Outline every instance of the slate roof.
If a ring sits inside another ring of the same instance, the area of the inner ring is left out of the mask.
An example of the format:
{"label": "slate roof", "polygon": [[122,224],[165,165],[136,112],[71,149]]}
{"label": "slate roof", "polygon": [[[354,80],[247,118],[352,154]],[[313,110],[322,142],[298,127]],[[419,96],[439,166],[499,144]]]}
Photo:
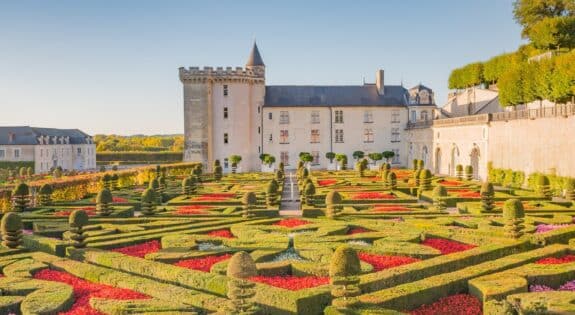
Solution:
{"label": "slate roof", "polygon": [[[69,144],[86,144],[86,137],[91,137],[78,129],[66,129],[44,128],[40,128],[25,126],[16,126],[14,127],[0,127],[0,145],[34,145],[38,144],[38,137],[42,136],[57,137],[69,137],[70,139]],[[10,143],[10,134],[13,134],[13,141]]]}
{"label": "slate roof", "polygon": [[256,43],[254,41],[254,44],[246,65],[247,66],[265,66],[265,65],[262,58],[260,54]]}
{"label": "slate roof", "polygon": [[384,95],[378,95],[376,84],[365,84],[356,86],[290,86],[266,86],[266,90],[264,106],[274,107],[291,106],[308,106],[312,107],[319,106],[403,106],[407,105],[408,94],[406,89],[401,86],[384,86]]}

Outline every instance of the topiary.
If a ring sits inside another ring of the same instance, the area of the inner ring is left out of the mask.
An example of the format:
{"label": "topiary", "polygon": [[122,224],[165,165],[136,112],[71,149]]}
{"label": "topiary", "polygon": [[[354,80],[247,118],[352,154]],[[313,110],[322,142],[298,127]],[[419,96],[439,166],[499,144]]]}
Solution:
{"label": "topiary", "polygon": [[155,178],[150,181],[148,188],[153,190],[154,191],[154,195],[156,199],[155,202],[157,204],[161,204],[162,202],[162,194],[159,181],[157,178]]}
{"label": "topiary", "polygon": [[283,161],[282,163],[281,161],[278,166],[278,170],[282,172],[283,173],[285,172],[284,165]]}
{"label": "topiary", "polygon": [[21,218],[17,213],[11,212],[5,213],[0,222],[0,229],[2,236],[2,245],[9,248],[16,248],[22,244],[22,233],[23,226]]}
{"label": "topiary", "polygon": [[394,173],[396,172],[389,172],[386,182],[387,189],[394,190],[398,189],[397,188],[397,175]]}
{"label": "topiary", "polygon": [[575,201],[575,178],[567,178],[565,182],[565,195],[566,199],[571,201]]}
{"label": "topiary", "polygon": [[494,201],[494,189],[493,185],[489,182],[484,182],[481,187],[480,193],[481,197],[481,205],[482,211],[486,212],[490,212],[495,208]]}
{"label": "topiary", "polygon": [[422,160],[418,160],[417,170],[418,169],[424,169],[424,161]]}
{"label": "topiary", "polygon": [[425,169],[420,171],[420,177],[419,175],[420,182],[419,180],[420,186],[419,185],[420,191],[424,191],[432,189],[431,188],[431,183],[433,175],[429,169]]}
{"label": "topiary", "polygon": [[26,170],[27,175],[28,177],[32,177],[34,175],[34,171],[32,167],[28,167]]}
{"label": "topiary", "polygon": [[154,214],[155,212],[156,205],[155,203],[157,199],[155,196],[155,193],[153,189],[149,188],[145,190],[144,190],[141,197],[141,210],[142,214],[149,216]]}
{"label": "topiary", "polygon": [[315,184],[314,186],[313,182],[308,182],[310,183],[307,183],[304,190],[305,200],[305,204],[309,206],[313,206],[314,204],[314,196],[316,193]]}
{"label": "topiary", "polygon": [[524,219],[524,208],[521,201],[518,199],[510,199],[505,202],[503,209],[504,228],[505,234],[508,237],[516,239],[522,236],[524,227],[523,223]]}
{"label": "topiary", "polygon": [[473,167],[471,165],[467,165],[465,168],[465,179],[469,181],[473,179]]}
{"label": "topiary", "polygon": [[412,160],[413,170],[415,170],[419,169],[419,161],[418,159],[414,159]]}
{"label": "topiary", "polygon": [[19,212],[21,212],[27,209],[30,205],[30,192],[29,187],[28,185],[24,183],[19,183],[15,188],[12,193],[12,195],[14,206],[14,211]]}
{"label": "topiary", "polygon": [[446,208],[446,204],[445,199],[448,195],[447,189],[442,185],[437,185],[433,190],[433,203],[436,209],[439,210],[445,210]]}
{"label": "topiary", "polygon": [[52,198],[53,190],[51,185],[49,184],[46,184],[42,185],[39,191],[39,196],[38,200],[40,206],[48,206],[52,204]]}
{"label": "topiary", "polygon": [[336,218],[339,214],[340,209],[340,205],[342,201],[342,198],[340,194],[336,191],[331,191],[327,193],[325,201],[326,205],[326,217],[332,219]]}
{"label": "topiary", "polygon": [[545,175],[541,175],[537,177],[536,192],[541,198],[551,199],[552,197],[552,192],[551,190],[549,178]]}
{"label": "topiary", "polygon": [[246,281],[245,280],[258,275],[256,265],[254,261],[248,253],[242,251],[234,254],[228,263],[226,274],[229,278],[227,296],[230,301],[223,310],[223,313],[228,314],[258,314],[260,311],[259,307],[254,303],[253,298],[256,294],[255,287],[255,283]]}
{"label": "topiary", "polygon": [[74,210],[70,215],[68,220],[70,228],[70,234],[71,232],[70,238],[72,241],[72,245],[76,248],[84,248],[86,245],[86,237],[84,234],[85,231],[84,228],[89,222],[89,217],[87,213],[83,210]]}
{"label": "topiary", "polygon": [[118,190],[119,188],[119,178],[118,174],[113,174],[111,177],[111,190]]}
{"label": "topiary", "polygon": [[277,197],[279,186],[276,180],[272,179],[268,184],[266,188],[266,202],[268,206],[273,206],[277,204]]}
{"label": "topiary", "polygon": [[191,175],[193,176],[196,183],[200,183],[201,182],[201,178],[203,171],[202,164],[198,164],[194,166],[192,170],[192,174]]}
{"label": "topiary", "polygon": [[112,188],[112,176],[109,174],[107,173],[103,175],[101,180],[102,186],[105,189],[111,190]]}
{"label": "topiary", "polygon": [[221,166],[220,160],[219,159],[215,159],[217,160],[214,160],[213,165],[214,170],[216,167]]}
{"label": "topiary", "polygon": [[463,180],[463,166],[461,164],[457,164],[459,165],[456,165],[456,176],[458,180]]}
{"label": "topiary", "polygon": [[335,251],[330,260],[329,270],[330,282],[333,286],[331,293],[334,299],[332,302],[335,307],[340,308],[346,308],[358,302],[354,297],[360,296],[361,292],[358,286],[359,282],[359,278],[358,276],[361,271],[361,266],[359,258],[356,251],[352,248],[346,245],[340,245]]}
{"label": "topiary", "polygon": [[422,172],[422,170],[421,169],[417,169],[417,170],[413,172],[412,178],[413,180],[413,184],[417,187],[421,186],[420,185],[420,176]]}
{"label": "topiary", "polygon": [[96,208],[98,215],[103,216],[107,216],[111,214],[113,210],[112,204],[113,202],[113,198],[112,194],[109,190],[104,188],[105,189],[100,190],[96,198]]}
{"label": "topiary", "polygon": [[246,192],[242,197],[241,201],[243,206],[242,217],[248,219],[246,218],[250,218],[254,216],[252,212],[253,207],[257,202],[257,197],[255,193],[253,192]]}
{"label": "topiary", "polygon": [[219,181],[222,179],[223,175],[223,170],[222,166],[218,165],[214,167],[214,172],[213,177],[214,175],[214,180]]}
{"label": "topiary", "polygon": [[285,175],[283,170],[279,169],[275,172],[275,177],[276,181],[280,182],[284,180],[285,179]]}

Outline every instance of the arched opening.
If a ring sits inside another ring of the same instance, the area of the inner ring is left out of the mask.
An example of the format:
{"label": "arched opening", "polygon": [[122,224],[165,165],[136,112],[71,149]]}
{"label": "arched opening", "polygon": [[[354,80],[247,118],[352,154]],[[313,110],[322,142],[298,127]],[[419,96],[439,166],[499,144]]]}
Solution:
{"label": "arched opening", "polygon": [[451,151],[451,156],[449,168],[449,175],[451,176],[455,176],[456,174],[456,167],[458,160],[459,155],[459,151],[456,145],[453,145],[453,147]]}
{"label": "arched opening", "polygon": [[421,159],[424,161],[424,164],[427,168],[429,164],[428,157],[428,150],[427,146],[424,145],[422,149]]}
{"label": "arched opening", "polygon": [[478,148],[476,147],[474,147],[470,154],[470,165],[472,166],[473,170],[473,178],[475,179],[479,179],[479,175],[478,177],[479,171],[479,166],[480,152]]}
{"label": "arched opening", "polygon": [[435,160],[435,172],[436,174],[440,174],[441,172],[441,150],[439,147],[436,149]]}

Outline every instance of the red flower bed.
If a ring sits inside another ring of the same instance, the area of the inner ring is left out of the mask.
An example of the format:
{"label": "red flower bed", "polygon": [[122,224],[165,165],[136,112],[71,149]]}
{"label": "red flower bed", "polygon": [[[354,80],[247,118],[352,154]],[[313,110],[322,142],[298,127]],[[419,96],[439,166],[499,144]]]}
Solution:
{"label": "red flower bed", "polygon": [[438,183],[444,186],[459,186],[463,185],[463,183],[458,181],[453,181],[445,180]]}
{"label": "red flower bed", "polygon": [[408,211],[412,211],[408,208],[403,206],[391,206],[377,205],[373,207],[371,211],[374,212],[393,212]]}
{"label": "red flower bed", "polygon": [[221,201],[228,200],[235,197],[235,193],[208,193],[194,198],[194,200],[199,201]]}
{"label": "red flower bed", "polygon": [[89,216],[93,216],[97,215],[95,207],[82,207],[84,208],[79,208],[68,210],[64,210],[56,212],[52,215],[60,217],[66,217],[70,215],[73,211],[78,210],[84,210],[87,214]]}
{"label": "red flower bed", "polygon": [[187,206],[184,206],[178,207],[174,213],[174,214],[179,215],[189,215],[204,214],[208,214],[210,213],[206,211],[206,209],[210,209],[212,207],[201,205],[191,205]]}
{"label": "red flower bed", "polygon": [[159,241],[155,240],[140,244],[128,246],[112,249],[111,251],[120,253],[131,256],[137,257],[144,258],[146,254],[151,253],[157,252],[161,249],[161,245]]}
{"label": "red flower bed", "polygon": [[338,181],[334,179],[326,179],[324,180],[319,180],[317,181],[319,186],[329,186],[334,184]]}
{"label": "red flower bed", "polygon": [[387,256],[377,255],[365,253],[359,253],[358,256],[361,260],[373,266],[374,271],[379,271],[415,262],[420,261],[420,259],[404,256]]}
{"label": "red flower bed", "polygon": [[351,228],[347,231],[347,235],[359,234],[362,233],[371,232],[373,231],[360,227],[353,227],[355,228]]}
{"label": "red flower bed", "polygon": [[559,257],[551,257],[539,259],[539,260],[534,263],[538,264],[546,264],[544,265],[551,264],[562,264],[566,263],[575,262],[575,255],[574,255],[568,254],[570,255],[566,255]]}
{"label": "red flower bed", "polygon": [[281,226],[289,228],[292,228],[309,224],[310,222],[308,221],[295,218],[292,218],[288,219],[283,219],[273,224],[273,225],[277,226]]}
{"label": "red flower bed", "polygon": [[449,254],[462,251],[468,250],[477,247],[474,245],[466,244],[451,240],[438,238],[428,238],[420,244],[434,248],[438,250],[443,254]]}
{"label": "red flower bed", "polygon": [[188,259],[180,261],[174,264],[176,266],[182,267],[195,270],[206,272],[210,272],[212,266],[217,263],[231,258],[232,254],[225,254],[223,255],[214,255],[197,258]]}
{"label": "red flower bed", "polygon": [[481,196],[480,192],[477,192],[466,189],[460,189],[458,190],[451,190],[447,191],[451,194],[454,194],[462,198],[480,198]]}
{"label": "red flower bed", "polygon": [[113,197],[113,202],[116,203],[124,203],[128,202],[128,199],[120,197]]}
{"label": "red flower bed", "polygon": [[223,230],[218,230],[212,231],[206,234],[206,235],[216,237],[231,238],[235,238],[235,237],[231,232],[229,229],[221,229]]}
{"label": "red flower bed", "polygon": [[253,281],[267,284],[276,287],[287,289],[293,291],[320,286],[324,285],[329,283],[329,277],[307,276],[299,277],[288,275],[282,276],[260,276],[250,277],[249,280]]}
{"label": "red flower bed", "polygon": [[352,195],[351,199],[355,200],[376,199],[395,199],[397,198],[393,195],[385,193],[377,192],[364,192],[362,193],[356,193]]}
{"label": "red flower bed", "polygon": [[459,294],[443,298],[432,304],[422,306],[409,312],[409,314],[416,315],[482,315],[482,303],[475,297],[469,294]]}
{"label": "red flower bed", "polygon": [[59,282],[65,283],[72,286],[75,300],[73,305],[68,311],[58,313],[68,315],[102,315],[104,314],[92,308],[89,303],[91,298],[100,298],[118,300],[126,300],[149,299],[150,297],[141,293],[126,289],[117,288],[106,285],[90,282],[64,272],[47,269],[44,269],[34,274],[35,279]]}

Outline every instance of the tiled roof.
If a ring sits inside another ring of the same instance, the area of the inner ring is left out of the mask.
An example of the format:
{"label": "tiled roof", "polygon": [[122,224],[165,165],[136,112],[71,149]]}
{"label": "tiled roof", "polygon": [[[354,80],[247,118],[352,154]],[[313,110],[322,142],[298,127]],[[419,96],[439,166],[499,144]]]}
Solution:
{"label": "tiled roof", "polygon": [[87,142],[86,138],[90,136],[77,129],[65,129],[43,128],[38,128],[26,126],[17,126],[13,127],[0,127],[0,145],[34,145],[38,144],[38,137],[42,136],[55,137],[69,137],[69,144],[86,144]]}

